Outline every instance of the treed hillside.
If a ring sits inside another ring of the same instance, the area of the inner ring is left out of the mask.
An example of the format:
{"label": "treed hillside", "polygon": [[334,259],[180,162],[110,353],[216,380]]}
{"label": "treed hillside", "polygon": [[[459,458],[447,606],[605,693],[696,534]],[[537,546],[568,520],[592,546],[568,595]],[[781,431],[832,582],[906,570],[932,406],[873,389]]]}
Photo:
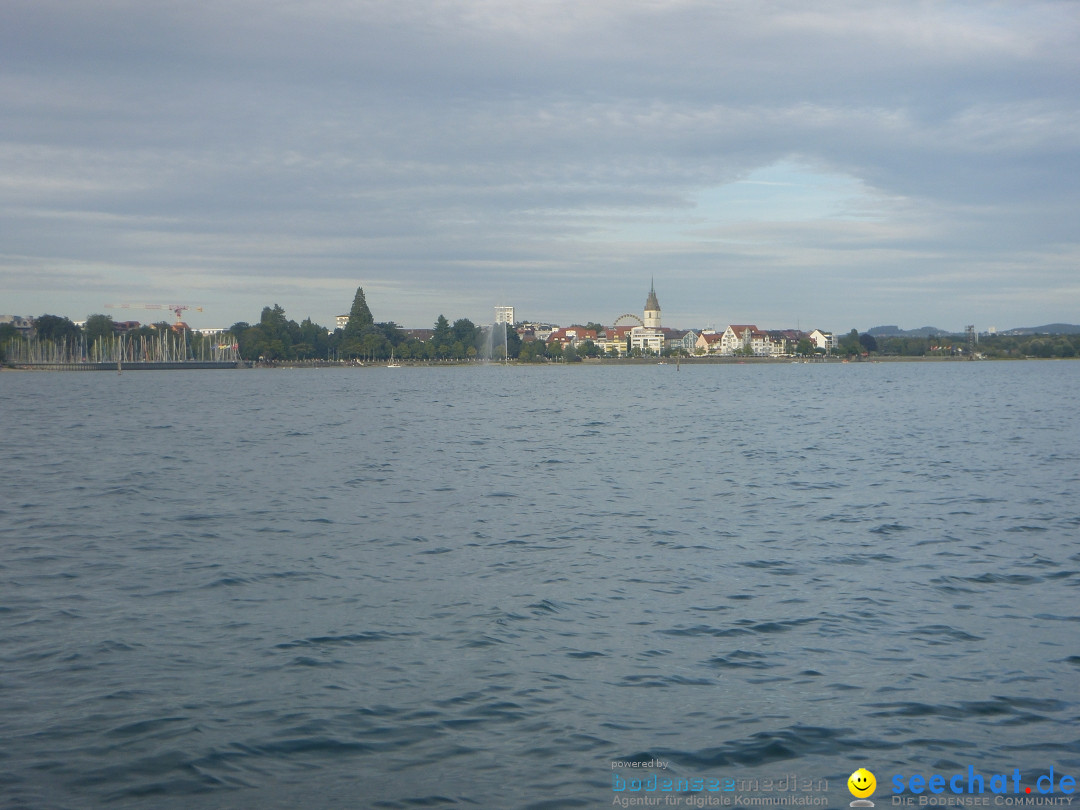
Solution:
{"label": "treed hillside", "polygon": [[[1000,334],[980,337],[975,347],[976,353],[991,358],[1053,357],[1066,358],[1080,356],[1080,333],[1049,335],[1008,335]],[[875,338],[875,345],[871,353],[880,356],[958,356],[966,353],[968,346],[966,335],[940,335],[929,337],[895,337],[879,336]]]}

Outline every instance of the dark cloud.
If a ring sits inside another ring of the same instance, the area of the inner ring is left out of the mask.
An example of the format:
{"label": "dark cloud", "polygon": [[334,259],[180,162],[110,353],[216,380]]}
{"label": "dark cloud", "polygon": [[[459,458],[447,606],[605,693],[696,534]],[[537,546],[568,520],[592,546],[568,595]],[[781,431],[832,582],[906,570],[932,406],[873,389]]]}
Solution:
{"label": "dark cloud", "polygon": [[[728,319],[790,324],[795,317],[839,329],[871,322],[1012,323],[1074,319],[1080,294],[1074,281],[1080,112],[1077,101],[1080,20],[1072,3],[903,5],[848,1],[810,9],[805,3],[621,2],[317,2],[290,4],[230,0],[193,10],[190,4],[107,2],[73,7],[55,0],[15,1],[0,6],[0,211],[0,282],[15,293],[3,305],[19,313],[67,308],[78,318],[107,281],[139,298],[197,297],[215,325],[253,317],[271,299],[328,323],[362,282],[382,318],[426,326],[440,305],[461,307],[445,314],[485,319],[497,297],[530,316],[561,320],[601,319],[635,306],[654,274],[670,321],[689,326]],[[738,196],[709,194],[786,169],[791,176],[766,200],[744,210]],[[65,302],[54,285],[24,283],[47,269],[73,279]],[[1013,298],[979,292],[988,279],[1000,289],[1024,289]],[[822,202],[813,177],[843,196]]]}

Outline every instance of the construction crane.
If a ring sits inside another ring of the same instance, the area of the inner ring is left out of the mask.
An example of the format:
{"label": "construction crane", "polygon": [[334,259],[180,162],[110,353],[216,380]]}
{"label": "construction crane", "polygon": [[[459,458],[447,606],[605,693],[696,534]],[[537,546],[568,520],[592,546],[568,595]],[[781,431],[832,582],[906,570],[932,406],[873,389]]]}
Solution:
{"label": "construction crane", "polygon": [[168,310],[174,313],[176,320],[176,325],[182,324],[182,312],[189,310],[200,312],[204,311],[202,307],[192,307],[184,305],[169,304],[171,305],[122,303],[120,304],[110,304],[105,307],[109,309],[132,309],[155,310]]}

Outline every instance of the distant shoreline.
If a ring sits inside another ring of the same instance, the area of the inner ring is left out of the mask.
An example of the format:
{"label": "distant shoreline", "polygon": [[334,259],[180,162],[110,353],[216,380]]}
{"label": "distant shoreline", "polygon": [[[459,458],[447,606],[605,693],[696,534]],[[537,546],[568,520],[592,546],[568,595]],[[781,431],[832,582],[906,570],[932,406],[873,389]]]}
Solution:
{"label": "distant shoreline", "polygon": [[[439,361],[423,360],[398,360],[402,367],[436,367],[459,366],[468,367],[485,365],[500,366],[506,365],[523,367],[604,366],[703,365],[828,365],[920,362],[941,363],[970,362],[1014,362],[1028,360],[1074,360],[1079,358],[989,357],[972,360],[966,357],[888,356],[852,359],[835,357],[809,359],[754,357],[726,357],[661,358],[582,358],[580,362],[521,362],[512,360],[508,365],[500,361],[456,360]],[[386,362],[354,363],[337,363],[321,361],[282,361],[274,364],[254,363],[249,366],[256,370],[269,370],[289,368],[381,368],[386,366]]]}
{"label": "distant shoreline", "polygon": [[[912,363],[1003,362],[1080,360],[1080,357],[1069,358],[1051,357],[986,357],[973,360],[967,357],[885,356],[852,359],[836,357],[807,359],[757,357],[724,357],[662,358],[583,358],[580,363],[550,362],[537,363],[512,361],[508,364],[498,361],[458,360],[435,361],[427,360],[416,361],[406,360],[397,361],[405,368],[471,367],[484,365],[526,367],[567,366],[734,365],[823,365],[894,363]],[[327,369],[353,369],[386,368],[386,362],[357,363],[317,361],[281,361],[272,363],[245,362],[238,364],[215,364],[195,362],[158,364],[146,363],[123,365],[121,371],[272,370],[308,368]],[[116,364],[64,364],[0,365],[0,372],[56,372],[117,371]]]}

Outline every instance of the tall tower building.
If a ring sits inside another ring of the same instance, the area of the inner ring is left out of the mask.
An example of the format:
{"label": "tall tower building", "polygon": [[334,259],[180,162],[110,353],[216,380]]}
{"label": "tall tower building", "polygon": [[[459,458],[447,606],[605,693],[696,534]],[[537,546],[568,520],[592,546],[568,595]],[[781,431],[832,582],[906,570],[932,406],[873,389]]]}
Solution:
{"label": "tall tower building", "polygon": [[630,336],[630,350],[639,349],[643,352],[657,356],[661,355],[665,347],[665,336],[661,326],[661,318],[660,307],[655,291],[655,286],[652,282],[644,309],[643,326],[632,328]]}
{"label": "tall tower building", "polygon": [[495,306],[495,324],[505,323],[512,326],[515,322],[514,306]]}
{"label": "tall tower building", "polygon": [[651,288],[645,305],[643,321],[646,328],[652,328],[659,329],[661,326],[661,313],[653,282],[651,282]]}

